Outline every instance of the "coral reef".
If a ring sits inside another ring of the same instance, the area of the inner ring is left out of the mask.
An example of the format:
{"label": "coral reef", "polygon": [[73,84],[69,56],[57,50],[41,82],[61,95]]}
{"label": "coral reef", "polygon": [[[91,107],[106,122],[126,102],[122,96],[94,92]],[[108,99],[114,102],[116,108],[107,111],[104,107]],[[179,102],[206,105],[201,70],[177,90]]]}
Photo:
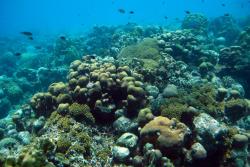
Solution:
{"label": "coral reef", "polygon": [[159,50],[156,39],[146,38],[144,40],[136,45],[129,46],[121,50],[120,54],[118,56],[118,60],[126,59],[126,63],[129,64],[136,58],[140,61],[141,61],[143,67],[147,70],[154,69],[158,67],[159,61],[161,57],[159,53]]}
{"label": "coral reef", "polygon": [[189,14],[188,16],[187,14],[182,22],[182,29],[191,29],[192,33],[199,35],[199,34],[204,35],[206,35],[208,31],[208,20],[204,15],[198,14]]}
{"label": "coral reef", "polygon": [[164,153],[169,157],[178,156],[178,152],[180,152],[180,148],[185,144],[185,138],[190,132],[190,131],[186,125],[178,122],[174,119],[169,119],[165,117],[160,116],[151,121],[142,128],[140,132],[140,136],[141,138],[142,144],[149,143],[147,142],[154,144],[156,148],[159,148],[160,150],[164,150]]}
{"label": "coral reef", "polygon": [[[0,118],[6,118],[0,120],[0,166],[34,167],[39,166],[134,166],[138,167],[147,166],[153,167],[162,166],[245,166],[249,165],[249,139],[250,119],[249,114],[250,108],[248,84],[249,62],[249,28],[240,34],[237,25],[230,16],[224,16],[216,19],[211,22],[201,14],[186,14],[182,26],[182,30],[170,31],[164,27],[148,27],[131,24],[123,26],[97,26],[83,37],[57,37],[55,43],[41,44],[46,47],[36,51],[19,46],[18,48],[23,51],[21,55],[15,58],[19,66],[14,65],[0,77]],[[0,47],[3,54],[0,59],[12,65],[13,53]],[[82,57],[82,53],[90,54]],[[5,66],[0,65],[0,70]]]}
{"label": "coral reef", "polygon": [[240,33],[240,30],[234,18],[230,15],[228,16],[222,16],[218,17],[211,21],[210,25],[209,26],[210,31],[212,31],[215,37],[224,37],[226,41],[226,45],[229,45],[234,43],[234,42],[237,38]]}

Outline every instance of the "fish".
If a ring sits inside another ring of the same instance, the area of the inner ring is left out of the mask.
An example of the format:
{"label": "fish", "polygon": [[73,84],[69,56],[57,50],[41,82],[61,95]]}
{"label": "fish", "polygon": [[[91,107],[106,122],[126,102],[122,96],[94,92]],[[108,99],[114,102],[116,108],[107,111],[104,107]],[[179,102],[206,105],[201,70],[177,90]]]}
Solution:
{"label": "fish", "polygon": [[96,59],[96,56],[94,55],[83,55],[84,59],[85,60],[89,60],[87,61],[94,59]]}
{"label": "fish", "polygon": [[28,36],[32,36],[33,34],[31,32],[25,31],[23,32],[19,32],[22,34]]}
{"label": "fish", "polygon": [[42,49],[42,47],[40,46],[36,46],[34,47],[38,50]]}
{"label": "fish", "polygon": [[125,10],[120,8],[119,10],[118,8],[118,12],[124,14],[125,12]]}
{"label": "fish", "polygon": [[168,16],[164,16],[164,19],[168,19]]}
{"label": "fish", "polygon": [[188,11],[185,11],[186,14],[190,14],[191,12],[187,10]]}
{"label": "fish", "polygon": [[227,5],[223,3],[222,2],[221,6],[224,7]]}
{"label": "fish", "polygon": [[231,15],[229,13],[225,13],[225,14],[223,15],[227,17]]}
{"label": "fish", "polygon": [[30,40],[34,40],[32,36],[31,36],[27,38]]}
{"label": "fish", "polygon": [[64,36],[60,36],[61,41],[62,40],[66,40],[66,37]]}
{"label": "fish", "polygon": [[18,57],[22,55],[20,52],[16,52],[14,55]]}
{"label": "fish", "polygon": [[134,14],[134,11],[130,11],[129,14]]}

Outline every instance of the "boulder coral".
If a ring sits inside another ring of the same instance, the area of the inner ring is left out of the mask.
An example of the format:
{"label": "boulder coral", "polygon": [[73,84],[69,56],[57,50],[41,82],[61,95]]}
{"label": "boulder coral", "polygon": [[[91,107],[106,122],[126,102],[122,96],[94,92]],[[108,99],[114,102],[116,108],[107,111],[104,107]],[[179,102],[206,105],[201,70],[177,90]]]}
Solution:
{"label": "boulder coral", "polygon": [[90,111],[90,109],[88,105],[84,104],[83,104],[74,103],[69,106],[69,114],[73,116],[76,120],[83,120],[88,123],[93,124],[95,123],[95,119]]}
{"label": "boulder coral", "polygon": [[36,94],[31,98],[30,104],[32,108],[37,116],[43,116],[47,117],[56,109],[56,105],[57,106],[55,97],[50,94],[51,93],[45,93],[41,92]]}
{"label": "boulder coral", "polygon": [[195,34],[202,35],[206,35],[206,34],[208,30],[208,20],[204,15],[200,14],[189,14],[188,16],[187,14],[182,22],[182,28],[185,29],[191,29],[191,31]]}
{"label": "boulder coral", "polygon": [[175,119],[171,119],[171,120],[166,117],[158,116],[160,117],[157,117],[153,120],[148,123],[141,129],[140,134],[142,143],[149,143],[147,142],[154,144],[156,148],[158,148],[165,151],[162,153],[165,153],[170,156],[178,156],[178,153],[180,153],[182,147],[184,146],[186,141],[186,137],[191,133],[190,129],[184,124],[179,122]]}
{"label": "boulder coral", "polygon": [[159,52],[159,48],[157,42],[157,40],[150,38],[145,38],[143,41],[135,45],[132,45],[124,48],[118,56],[118,60],[126,59],[126,63],[131,64],[134,58],[137,58],[141,60],[144,68],[147,69],[151,70],[155,68],[159,65],[159,61],[161,57],[160,53]]}

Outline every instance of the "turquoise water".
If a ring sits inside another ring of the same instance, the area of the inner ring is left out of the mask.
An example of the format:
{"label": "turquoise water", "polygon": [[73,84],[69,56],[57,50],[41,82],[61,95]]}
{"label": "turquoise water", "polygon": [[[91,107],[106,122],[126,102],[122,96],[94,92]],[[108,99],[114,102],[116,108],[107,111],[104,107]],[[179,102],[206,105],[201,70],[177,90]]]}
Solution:
{"label": "turquoise water", "polygon": [[[153,25],[155,24],[164,26],[178,24],[181,22],[175,18],[181,19],[186,15],[184,11],[189,11],[192,13],[201,13],[205,15],[209,18],[213,18],[228,13],[232,14],[235,18],[239,19],[250,14],[250,3],[246,0],[164,0],[114,0],[63,0],[59,1],[55,0],[35,0],[37,1],[29,0],[2,0],[0,7],[0,22],[1,28],[0,35],[14,34],[20,31],[28,30],[40,33],[77,32],[81,32],[95,25],[114,25],[125,24],[129,22],[132,22],[145,25]],[[118,9],[123,9],[127,12],[123,14],[118,12]],[[130,11],[135,11],[133,15],[127,13]],[[163,18],[167,15],[168,19]],[[225,7],[221,5],[225,3]]]}

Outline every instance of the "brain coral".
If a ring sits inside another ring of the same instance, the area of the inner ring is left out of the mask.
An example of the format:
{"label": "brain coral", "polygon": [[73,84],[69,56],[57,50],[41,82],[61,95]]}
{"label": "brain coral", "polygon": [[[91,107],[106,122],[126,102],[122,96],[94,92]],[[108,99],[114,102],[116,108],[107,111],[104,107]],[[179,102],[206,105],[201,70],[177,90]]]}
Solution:
{"label": "brain coral", "polygon": [[185,138],[190,132],[189,128],[184,124],[179,122],[175,119],[171,119],[171,120],[166,117],[159,116],[154,119],[144,126],[140,132],[140,135],[144,144],[148,142],[153,144],[157,147],[163,150],[167,149],[167,150],[171,152],[172,151],[179,147],[183,147],[185,140]]}

